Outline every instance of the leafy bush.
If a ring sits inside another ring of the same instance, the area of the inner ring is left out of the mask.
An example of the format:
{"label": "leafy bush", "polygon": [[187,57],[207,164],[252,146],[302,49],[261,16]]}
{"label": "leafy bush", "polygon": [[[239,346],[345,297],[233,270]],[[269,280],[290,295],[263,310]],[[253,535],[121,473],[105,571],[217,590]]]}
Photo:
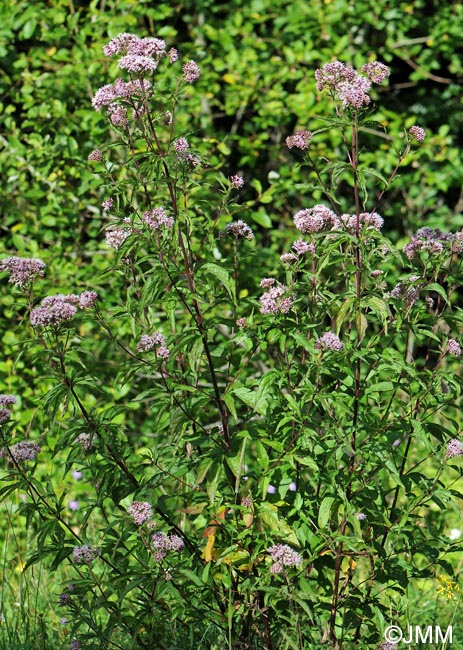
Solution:
{"label": "leafy bush", "polygon": [[[26,494],[19,508],[35,544],[25,566],[67,567],[54,601],[64,608],[72,648],[317,648],[324,644],[337,648],[376,646],[389,622],[405,627],[410,615],[406,595],[413,585],[441,579],[442,593],[457,593],[451,556],[460,546],[447,535],[460,521],[458,484],[460,477],[459,401],[462,381],[455,369],[460,355],[462,314],[458,304],[463,233],[420,227],[403,248],[385,235],[378,205],[396,179],[400,163],[411,164],[413,150],[427,142],[424,128],[406,123],[401,137],[390,135],[398,158],[372,151],[384,129],[383,113],[370,102],[371,85],[385,80],[390,70],[372,61],[357,71],[337,61],[316,71],[317,91],[330,107],[311,130],[298,130],[285,140],[290,154],[303,160],[316,201],[299,198],[285,233],[270,244],[268,232],[242,220],[256,203],[247,201],[247,185],[238,169],[222,176],[202,139],[189,132],[183,107],[201,104],[201,69],[158,38],[141,38],[126,33],[113,38],[104,48],[114,74],[93,96],[93,105],[113,127],[88,157],[102,187],[106,220],[103,264],[91,256],[92,240],[85,245],[90,257],[88,286],[57,287],[39,257],[10,256],[0,262],[13,286],[8,317],[21,320],[27,338],[14,338],[19,350],[9,392],[0,396],[1,435],[6,473],[1,495]],[[13,411],[24,386],[26,408],[15,425]],[[318,143],[328,135],[336,145],[330,161]],[[439,625],[452,624],[453,609],[442,609]],[[268,197],[256,180],[254,186],[264,206]],[[256,223],[266,226],[262,212]]]}

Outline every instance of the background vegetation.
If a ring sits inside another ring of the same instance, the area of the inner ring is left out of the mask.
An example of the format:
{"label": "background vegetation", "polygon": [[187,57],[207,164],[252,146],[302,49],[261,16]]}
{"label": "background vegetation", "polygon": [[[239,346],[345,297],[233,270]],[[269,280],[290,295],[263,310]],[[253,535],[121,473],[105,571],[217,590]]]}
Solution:
{"label": "background vegetation", "polygon": [[[258,295],[258,279],[274,272],[278,254],[289,248],[288,226],[295,211],[322,199],[310,171],[299,165],[299,157],[284,146],[285,138],[297,129],[324,126],[323,104],[317,102],[313,70],[334,58],[358,66],[373,58],[386,62],[392,69],[388,87],[376,90],[380,107],[376,117],[388,132],[375,124],[365,133],[384,155],[370,159],[371,165],[387,176],[395,166],[394,150],[403,147],[403,130],[418,122],[429,134],[416,156],[406,162],[379,210],[385,219],[385,232],[395,241],[404,244],[418,227],[428,226],[454,232],[463,226],[461,89],[463,66],[460,54],[463,5],[459,2],[420,1],[391,3],[384,0],[267,1],[188,1],[177,4],[122,0],[29,2],[6,0],[0,5],[0,116],[1,226],[0,254],[41,257],[50,268],[42,289],[49,293],[70,293],[92,287],[101,293],[101,310],[113,307],[126,279],[113,272],[114,254],[104,243],[103,228],[108,218],[100,207],[109,190],[87,162],[87,155],[107,139],[105,119],[91,107],[91,97],[108,79],[110,61],[102,54],[102,45],[121,31],[158,36],[201,65],[202,76],[183,104],[177,121],[203,158],[203,184],[196,197],[199,206],[211,199],[213,178],[240,172],[246,180],[237,215],[255,227],[260,275],[244,264],[241,275],[241,294]],[[50,584],[37,567],[22,574],[21,569],[32,552],[19,497],[2,502],[2,516],[7,523],[3,536],[3,576],[0,608],[9,624],[0,625],[0,642],[6,648],[50,648],[50,628],[68,643]],[[20,323],[28,314],[17,310],[14,296],[4,282],[0,295],[1,316],[0,392],[21,395],[18,429],[24,433],[41,430],[50,450],[61,434],[59,416],[49,430],[36,399],[52,386],[39,365],[28,365],[18,353]],[[145,444],[154,424],[143,408],[127,401],[128,385],[115,386],[112,381],[111,348],[103,339],[94,360],[102,392],[124,407],[118,416],[120,425],[129,423],[133,438]],[[411,609],[439,607],[432,582],[422,582],[407,594]],[[87,487],[50,459],[48,473],[59,473],[63,494],[71,492],[84,504]],[[329,131],[317,140],[317,155],[335,158],[342,146],[338,135]],[[341,184],[337,192],[349,211],[351,189]],[[452,619],[455,601],[443,590],[441,595]],[[94,338],[102,335],[86,324],[80,334]],[[454,570],[459,570],[459,553],[453,553]],[[455,527],[461,525],[455,512]]]}

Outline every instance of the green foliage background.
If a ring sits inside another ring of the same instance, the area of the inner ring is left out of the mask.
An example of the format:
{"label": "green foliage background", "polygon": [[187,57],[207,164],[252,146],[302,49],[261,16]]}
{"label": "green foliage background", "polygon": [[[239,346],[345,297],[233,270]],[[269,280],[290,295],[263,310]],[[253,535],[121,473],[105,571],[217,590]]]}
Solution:
{"label": "green foliage background", "polygon": [[[463,70],[460,52],[463,5],[459,2],[418,1],[390,3],[385,0],[324,0],[187,1],[178,4],[123,0],[30,2],[5,0],[0,5],[0,92],[1,254],[41,257],[48,265],[42,293],[68,293],[94,287],[100,294],[102,309],[115,304],[124,280],[113,271],[114,253],[105,247],[103,229],[107,218],[99,207],[108,192],[87,162],[88,154],[108,139],[106,120],[90,106],[93,93],[108,81],[107,66],[112,65],[102,53],[102,45],[121,31],[159,36],[178,49],[182,58],[194,58],[203,74],[183,105],[178,121],[205,161],[204,187],[198,191],[198,204],[211,198],[209,186],[217,176],[241,172],[247,181],[239,214],[258,230],[256,254],[242,290],[256,294],[259,278],[271,272],[275,257],[293,237],[290,218],[299,207],[309,207],[320,198],[311,188],[309,176],[285,145],[285,138],[297,128],[312,129],[324,125],[323,105],[317,102],[313,70],[334,58],[358,66],[374,58],[385,62],[393,69],[388,88],[375,91],[383,93],[376,118],[384,128],[372,127],[370,137],[383,156],[373,155],[368,163],[387,176],[397,159],[388,149],[391,139],[400,151],[404,129],[416,123],[429,132],[417,155],[405,165],[379,210],[386,220],[385,230],[394,240],[405,242],[416,229],[425,225],[453,232],[463,227],[461,86]],[[13,369],[11,360],[17,353],[19,319],[28,315],[16,311],[14,295],[4,281],[0,295],[1,321],[0,392],[20,394],[23,402],[17,414],[23,431],[41,424],[36,413],[36,395],[47,391],[47,378],[19,359]],[[102,389],[117,403],[125,405],[118,420],[129,419],[134,439],[142,442],[155,425],[145,412],[135,413],[139,406],[126,406],[127,386],[114,387],[111,381],[113,349],[103,341],[94,359]],[[336,159],[341,142],[329,132],[317,138],[318,155]],[[59,434],[59,417],[55,430],[46,432],[51,449]],[[84,338],[98,336],[90,324],[80,332]],[[337,188],[349,208],[350,188]],[[371,185],[372,197],[380,188]]]}
{"label": "green foliage background", "polygon": [[[177,119],[202,156],[210,169],[204,174],[213,180],[221,170],[226,176],[239,171],[247,180],[240,217],[259,227],[258,266],[270,273],[274,249],[281,250],[292,235],[291,218],[297,208],[312,206],[321,196],[311,191],[309,179],[283,141],[297,128],[319,128],[323,104],[317,103],[313,70],[334,58],[359,66],[372,58],[384,61],[393,69],[388,88],[382,89],[381,108],[377,118],[382,126],[372,129],[371,139],[381,153],[365,161],[387,176],[397,159],[389,150],[390,139],[400,151],[404,128],[417,123],[429,130],[427,139],[408,165],[406,160],[400,174],[379,210],[385,218],[385,230],[394,240],[405,240],[423,225],[454,231],[463,226],[461,83],[463,79],[459,27],[463,18],[463,3],[422,1],[393,3],[382,0],[255,1],[159,3],[125,0],[31,2],[7,0],[0,4],[0,55],[3,63],[0,81],[0,172],[2,179],[0,253],[42,257],[48,266],[45,290],[53,293],[100,285],[99,274],[112,266],[113,256],[103,243],[105,218],[99,205],[108,192],[85,159],[89,153],[107,139],[108,132],[103,116],[92,109],[91,97],[107,80],[107,61],[101,46],[121,31],[162,37],[184,57],[196,59],[203,73]],[[15,328],[17,316],[11,309],[14,300],[9,291],[2,291],[0,298],[4,317],[0,324],[3,353],[0,363],[0,375],[10,391],[16,390],[7,359],[16,343]],[[339,156],[340,141],[328,132],[317,137],[318,154],[332,160]],[[255,292],[259,279],[249,274],[249,292]],[[212,198],[206,181],[200,199]],[[100,299],[111,302],[111,291],[106,287]],[[115,275],[110,279],[115,295],[117,282]],[[23,410],[26,423],[31,411]]]}

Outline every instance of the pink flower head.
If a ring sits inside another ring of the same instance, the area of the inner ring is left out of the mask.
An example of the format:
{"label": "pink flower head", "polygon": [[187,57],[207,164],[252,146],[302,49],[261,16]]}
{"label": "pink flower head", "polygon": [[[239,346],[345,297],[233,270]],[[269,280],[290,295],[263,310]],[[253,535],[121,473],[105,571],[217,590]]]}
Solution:
{"label": "pink flower head", "polygon": [[169,357],[170,353],[169,349],[165,346],[165,340],[164,336],[160,333],[155,333],[151,335],[143,334],[140,339],[137,345],[137,350],[140,352],[148,352],[154,349],[156,356],[162,359],[166,359]]}
{"label": "pink flower head", "polygon": [[33,442],[29,441],[21,441],[10,447],[9,451],[15,462],[19,463],[30,460],[34,460],[36,458],[37,454],[41,452],[41,447],[37,444]]}
{"label": "pink flower head", "polygon": [[286,144],[289,149],[294,148],[298,148],[304,150],[308,148],[313,135],[310,131],[306,130],[298,130],[295,134],[286,138]]}
{"label": "pink flower head", "polygon": [[292,253],[285,253],[280,256],[280,260],[284,263],[290,264],[295,262],[298,260],[298,256]]}
{"label": "pink flower head", "polygon": [[410,136],[418,142],[421,142],[425,140],[426,134],[425,130],[421,127],[417,126],[412,126],[409,130],[409,132]]}
{"label": "pink flower head", "polygon": [[70,321],[77,312],[77,307],[71,301],[61,299],[44,304],[42,300],[42,306],[32,309],[30,315],[30,322],[33,327],[37,327],[58,326],[67,321]]}
{"label": "pink flower head", "polygon": [[131,515],[134,521],[135,525],[139,526],[149,521],[152,517],[152,506],[147,502],[133,501],[131,505],[128,509],[128,513]]}
{"label": "pink flower head", "polygon": [[98,294],[94,291],[85,291],[80,294],[78,304],[81,309],[85,308],[89,308],[93,307],[95,303],[98,298]]}
{"label": "pink flower head", "polygon": [[339,219],[338,226],[342,224],[345,229],[352,233],[355,233],[357,228],[357,222],[361,231],[364,227],[368,230],[375,230],[379,232],[384,222],[383,218],[378,213],[374,212],[368,212],[360,213],[357,219],[357,215],[343,214]]}
{"label": "pink flower head", "polygon": [[145,37],[129,44],[127,53],[130,55],[149,57],[154,57],[159,59],[167,55],[165,41],[161,39],[153,37]]}
{"label": "pink flower head", "polygon": [[132,232],[126,228],[115,228],[106,231],[105,236],[107,245],[116,250],[118,250],[129,236]]}
{"label": "pink flower head", "polygon": [[244,185],[244,180],[242,176],[236,175],[234,175],[230,177],[230,186],[236,189],[241,189]]}
{"label": "pink flower head", "polygon": [[121,33],[111,40],[108,44],[103,47],[103,51],[106,56],[113,56],[119,54],[126,54],[131,44],[137,43],[140,39],[136,35],[128,33]]}
{"label": "pink flower head", "polygon": [[369,80],[373,83],[381,84],[390,74],[390,69],[384,64],[377,61],[373,61],[375,62],[370,62],[362,66],[362,71],[366,73]]}
{"label": "pink flower head", "polygon": [[99,551],[86,544],[74,547],[73,552],[73,558],[76,564],[91,564],[99,555]]}
{"label": "pink flower head", "polygon": [[97,90],[92,100],[92,105],[98,112],[101,108],[110,104],[119,96],[114,86],[110,84],[107,84]]}
{"label": "pink flower head", "polygon": [[340,351],[345,347],[341,341],[338,336],[331,332],[325,332],[315,343],[315,348],[323,351],[328,350],[336,351]]}
{"label": "pink flower head", "polygon": [[174,148],[177,154],[181,155],[186,153],[189,148],[189,143],[187,139],[183,137],[177,139],[174,143]]}
{"label": "pink flower head", "polygon": [[142,221],[148,226],[153,229],[158,229],[162,227],[168,228],[172,228],[174,224],[174,219],[166,214],[164,208],[160,207],[144,212]]}
{"label": "pink flower head", "polygon": [[252,230],[245,222],[241,220],[236,221],[228,224],[225,229],[225,233],[234,237],[237,239],[244,238],[250,240],[254,239],[254,234]]}
{"label": "pink flower head", "polygon": [[129,122],[127,115],[127,109],[119,104],[111,104],[108,108],[108,115],[112,125],[116,127],[126,128],[128,126]]}
{"label": "pink flower head", "polygon": [[463,445],[461,441],[457,439],[451,439],[447,444],[446,453],[446,457],[449,459],[454,457],[463,455]]}
{"label": "pink flower head", "polygon": [[102,153],[99,149],[95,149],[90,153],[88,157],[88,161],[98,162],[102,162],[103,161],[103,157]]}
{"label": "pink flower head", "polygon": [[76,441],[82,448],[84,451],[88,452],[94,449],[94,437],[88,433],[82,433],[77,436]]}
{"label": "pink flower head", "polygon": [[274,278],[263,278],[260,283],[260,287],[263,288],[268,288],[274,285],[276,281],[275,280]]}
{"label": "pink flower head", "polygon": [[[370,103],[370,98],[368,94],[371,87],[371,83],[370,79],[359,74],[351,66],[346,66],[338,61],[326,64],[322,69],[316,70],[315,77],[317,82],[316,86],[319,91],[327,89],[341,99],[344,106],[358,109]],[[381,74],[377,73],[375,78],[379,78]]]}
{"label": "pink flower head", "polygon": [[356,72],[352,67],[344,65],[341,61],[335,61],[334,62],[325,64],[323,68],[316,70],[315,75],[317,90],[321,91],[325,89],[332,90],[336,90],[339,86],[339,84],[346,82],[352,82],[356,76]]}
{"label": "pink flower head", "polygon": [[267,552],[271,557],[273,561],[283,566],[299,566],[302,562],[302,558],[299,553],[293,550],[290,546],[282,544],[276,544],[268,549]]}
{"label": "pink flower head", "polygon": [[323,205],[316,205],[312,208],[298,211],[294,216],[294,222],[297,229],[303,233],[315,233],[323,231],[333,227],[338,223],[336,215],[333,211]]}
{"label": "pink flower head", "polygon": [[356,74],[352,82],[346,81],[340,84],[337,89],[337,92],[344,105],[355,109],[359,109],[369,104],[370,100],[368,93],[371,87],[371,83],[367,78],[362,76],[363,75]]}
{"label": "pink flower head", "polygon": [[157,62],[150,57],[131,54],[122,57],[119,62],[119,68],[126,70],[131,73],[141,75],[155,71],[157,67]]}
{"label": "pink flower head", "polygon": [[17,401],[16,397],[12,395],[0,394],[0,406],[10,406],[14,405]]}
{"label": "pink flower head", "polygon": [[173,63],[177,61],[178,59],[178,52],[175,48],[171,48],[167,54],[169,59],[170,63]]}
{"label": "pink flower head", "polygon": [[449,354],[456,356],[460,356],[462,352],[461,346],[460,345],[456,339],[452,338],[448,340],[448,343],[447,350]]}
{"label": "pink flower head", "polygon": [[287,313],[291,310],[294,300],[294,296],[288,293],[288,289],[285,285],[277,284],[277,285],[269,287],[268,291],[263,294],[259,299],[261,306],[261,314],[276,314],[278,313],[283,314]]}
{"label": "pink flower head", "polygon": [[189,83],[192,83],[197,80],[200,76],[200,70],[197,64],[192,60],[191,60],[184,64],[182,70],[184,79]]}
{"label": "pink flower head", "polygon": [[303,240],[299,240],[293,243],[292,248],[298,256],[302,256],[306,253],[310,253],[313,255],[315,252],[315,244],[307,242]]}
{"label": "pink flower head", "polygon": [[0,271],[7,271],[9,274],[9,282],[16,286],[23,288],[34,280],[38,276],[43,277],[46,264],[39,259],[35,258],[24,258],[13,256],[0,261]]}

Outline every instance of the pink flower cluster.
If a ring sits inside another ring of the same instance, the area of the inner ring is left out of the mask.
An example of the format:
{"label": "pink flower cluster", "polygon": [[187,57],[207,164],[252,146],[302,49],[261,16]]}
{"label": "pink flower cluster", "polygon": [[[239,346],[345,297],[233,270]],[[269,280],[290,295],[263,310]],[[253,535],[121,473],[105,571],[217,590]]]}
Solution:
{"label": "pink flower cluster", "polygon": [[284,567],[299,566],[302,562],[302,558],[300,554],[293,550],[290,546],[282,544],[277,544],[270,547],[267,551],[273,561],[273,563],[270,568],[270,573],[281,573],[284,569]]}
{"label": "pink flower cluster", "polygon": [[11,415],[9,408],[4,408],[12,405],[16,403],[16,396],[10,395],[0,394],[0,425],[6,423],[10,419]]}
{"label": "pink flower cluster", "polygon": [[116,250],[120,248],[132,232],[129,228],[113,228],[107,230],[105,234],[106,241],[107,245]]}
{"label": "pink flower cluster", "polygon": [[166,556],[167,552],[172,551],[180,552],[184,547],[184,541],[177,535],[168,535],[162,532],[157,532],[152,535],[151,542],[154,552],[154,557],[156,561],[162,561]]}
{"label": "pink flower cluster", "polygon": [[315,254],[316,246],[314,243],[309,243],[301,239],[292,244],[292,248],[298,256],[302,256],[306,253]]}
{"label": "pink flower cluster", "polygon": [[315,349],[319,349],[323,351],[329,350],[336,351],[340,351],[344,349],[344,345],[341,341],[337,335],[331,332],[327,332],[315,341]]}
{"label": "pink flower cluster", "polygon": [[447,349],[448,353],[455,356],[461,356],[462,350],[460,345],[456,339],[452,338],[450,338],[448,342]]}
{"label": "pink flower cluster", "polygon": [[315,71],[316,86],[319,91],[326,89],[341,100],[342,104],[346,107],[356,110],[360,109],[370,103],[370,98],[369,93],[372,83],[381,83],[386,79],[389,74],[389,69],[384,64],[377,62],[373,62],[366,64],[362,67],[362,71],[366,73],[366,77],[354,70],[351,66],[347,66],[339,61],[335,61],[327,64],[322,68]]}
{"label": "pink flower cluster", "polygon": [[151,335],[143,334],[140,339],[137,345],[137,350],[140,352],[150,352],[154,347],[156,356],[162,359],[167,359],[170,353],[169,349],[165,345],[165,340],[164,336],[160,333],[155,333]]}
{"label": "pink flower cluster", "polygon": [[9,282],[22,288],[26,287],[30,283],[38,276],[43,276],[46,265],[40,259],[34,258],[24,258],[13,256],[0,261],[0,271],[7,271],[9,274]]}
{"label": "pink flower cluster", "polygon": [[244,180],[242,176],[238,175],[234,175],[230,177],[230,186],[236,189],[241,189],[244,185]]}
{"label": "pink flower cluster", "polygon": [[416,125],[410,128],[409,131],[410,136],[418,142],[421,142],[425,140],[426,134],[425,130],[421,127],[420,127]]}
{"label": "pink flower cluster", "polygon": [[[358,217],[359,227],[361,231],[364,226],[367,229],[380,231],[384,221],[382,217],[377,212],[373,211],[374,212],[368,212],[360,213]],[[357,228],[357,215],[344,214],[340,216],[337,227],[343,227],[352,233],[355,233]]]}
{"label": "pink flower cluster", "polygon": [[74,547],[73,552],[73,557],[74,561],[78,564],[91,564],[99,555],[99,551],[86,544],[85,545],[79,546]]}
{"label": "pink flower cluster", "polygon": [[139,526],[151,520],[153,512],[152,511],[152,506],[147,502],[133,501],[127,512],[131,515],[136,525]]}
{"label": "pink flower cluster", "polygon": [[81,446],[84,451],[88,452],[94,449],[94,436],[90,435],[91,434],[85,432],[80,434],[76,437],[76,442]]}
{"label": "pink flower cluster", "polygon": [[200,76],[200,70],[197,64],[192,60],[191,60],[186,63],[182,66],[183,77],[188,83],[192,83],[197,80]]}
{"label": "pink flower cluster", "polygon": [[286,144],[289,149],[294,148],[298,148],[302,150],[306,150],[309,146],[309,144],[313,136],[311,132],[307,130],[298,130],[295,134],[286,138]]}
{"label": "pink flower cluster", "polygon": [[109,198],[102,202],[102,206],[103,210],[108,211],[112,209],[114,205],[114,201],[112,197],[109,197]]}
{"label": "pink flower cluster", "polygon": [[407,245],[405,245],[403,251],[410,260],[421,252],[425,252],[431,255],[438,255],[445,251],[448,253],[461,253],[463,250],[463,232],[453,233],[449,233],[443,232],[439,229],[435,229],[427,227],[423,227],[418,230]]}
{"label": "pink flower cluster", "polygon": [[73,294],[67,295],[59,294],[47,297],[42,300],[41,306],[33,309],[30,314],[30,321],[33,327],[38,327],[57,326],[72,319],[79,309],[81,309],[93,307],[98,297],[97,293],[93,291],[85,291],[79,295]]}
{"label": "pink flower cluster", "polygon": [[34,460],[36,458],[37,454],[41,452],[41,447],[37,444],[33,442],[29,441],[22,441],[15,444],[8,449],[15,462],[19,463],[30,460]]}
{"label": "pink flower cluster", "polygon": [[402,301],[410,306],[414,304],[418,300],[420,293],[419,287],[413,286],[413,285],[418,278],[415,276],[410,276],[407,281],[402,281],[396,284],[394,288],[391,290],[390,295],[391,298]]}
{"label": "pink flower cluster", "polygon": [[261,287],[269,289],[260,298],[259,300],[261,304],[261,314],[274,314],[279,313],[284,314],[289,312],[292,307],[294,300],[294,296],[288,293],[288,287],[279,283],[275,284],[275,280],[271,278],[264,278],[261,282]]}
{"label": "pink flower cluster", "polygon": [[108,44],[103,47],[103,51],[106,56],[113,56],[117,55],[128,56],[139,56],[152,57],[159,59],[167,55],[166,48],[166,44],[164,40],[152,37],[140,38],[132,33],[121,33],[111,40]]}
{"label": "pink flower cluster", "polygon": [[335,213],[327,207],[323,205],[316,205],[312,208],[298,211],[294,216],[294,222],[297,229],[303,233],[317,233],[337,226],[339,222]]}
{"label": "pink flower cluster", "polygon": [[90,153],[88,157],[88,161],[98,162],[102,162],[103,160],[103,155],[101,151],[102,150],[96,149]]}
{"label": "pink flower cluster", "polygon": [[448,459],[457,456],[463,455],[463,443],[459,440],[455,438],[450,440],[447,444],[446,452],[446,456]]}
{"label": "pink flower cluster", "polygon": [[225,229],[225,233],[232,236],[236,238],[236,239],[243,238],[250,240],[254,239],[254,234],[252,230],[243,220],[238,220],[227,225]]}
{"label": "pink flower cluster", "polygon": [[142,79],[136,79],[126,82],[122,79],[118,78],[115,83],[106,85],[97,90],[92,100],[92,104],[95,109],[99,111],[104,107],[107,107],[118,100],[123,100],[127,103],[130,99],[134,103],[137,100],[142,100],[148,96],[152,89],[152,85],[148,80]]}
{"label": "pink flower cluster", "polygon": [[175,150],[177,154],[181,155],[186,153],[189,148],[189,143],[187,139],[183,137],[181,137],[176,140],[173,145]]}
{"label": "pink flower cluster", "polygon": [[142,221],[148,226],[153,229],[158,229],[161,227],[172,228],[174,224],[174,220],[172,217],[168,217],[164,209],[165,208],[157,208],[144,212]]}

